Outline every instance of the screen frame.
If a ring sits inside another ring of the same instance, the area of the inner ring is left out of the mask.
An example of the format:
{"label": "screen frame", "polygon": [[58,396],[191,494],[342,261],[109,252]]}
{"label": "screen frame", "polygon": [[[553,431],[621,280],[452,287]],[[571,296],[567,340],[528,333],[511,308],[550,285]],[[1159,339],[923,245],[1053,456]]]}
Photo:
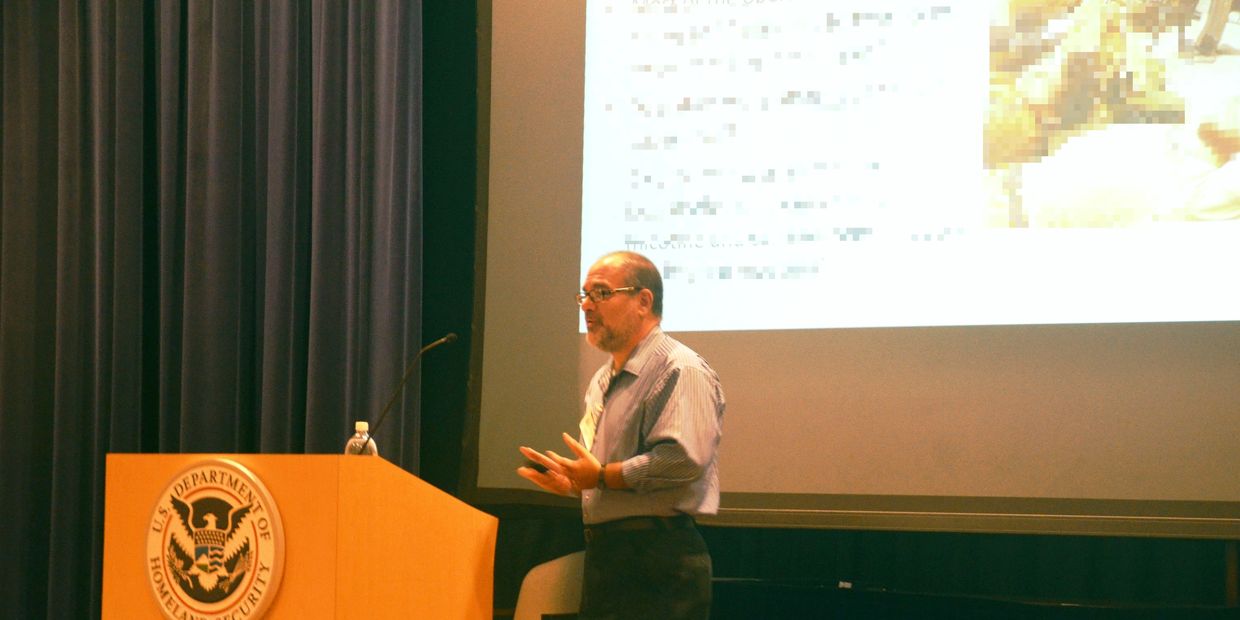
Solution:
{"label": "screen frame", "polygon": [[[719,515],[702,519],[704,524],[731,527],[817,528],[909,531],[1160,537],[1240,540],[1240,502],[1220,501],[1148,500],[916,495],[791,494],[733,493],[724,491]],[[486,331],[488,240],[492,173],[492,43],[494,6],[512,0],[478,0],[478,112],[474,313],[468,401],[462,446],[462,463],[459,489],[464,499],[476,505],[521,506],[561,510],[579,505],[575,499],[553,496],[535,489],[496,488],[478,485],[483,372]],[[574,256],[566,265],[574,272],[578,269]],[[580,169],[572,171],[578,177],[577,194],[580,199]],[[1240,323],[1225,323],[1229,326],[1240,327]]]}

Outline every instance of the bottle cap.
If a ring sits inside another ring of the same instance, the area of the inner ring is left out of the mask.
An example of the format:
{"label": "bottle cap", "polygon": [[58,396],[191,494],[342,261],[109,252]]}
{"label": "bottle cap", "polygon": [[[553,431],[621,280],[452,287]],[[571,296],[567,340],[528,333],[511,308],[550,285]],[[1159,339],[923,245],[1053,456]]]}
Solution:
{"label": "bottle cap", "polygon": [[369,426],[368,422],[364,421],[355,421],[355,431],[364,433],[368,432]]}

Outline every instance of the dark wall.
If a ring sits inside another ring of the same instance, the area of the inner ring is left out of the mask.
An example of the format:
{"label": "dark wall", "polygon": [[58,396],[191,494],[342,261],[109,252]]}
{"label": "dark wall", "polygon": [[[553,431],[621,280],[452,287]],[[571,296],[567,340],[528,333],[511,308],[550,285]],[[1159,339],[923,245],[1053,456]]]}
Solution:
{"label": "dark wall", "polygon": [[456,332],[461,340],[427,355],[422,370],[422,456],[420,466],[424,479],[447,492],[456,493],[459,478],[462,434],[467,394],[474,278],[477,82],[477,16],[474,0],[426,0],[423,4],[424,43],[423,126],[424,281],[423,302],[423,335],[428,342],[448,332]]}
{"label": "dark wall", "polygon": [[[1130,538],[732,528],[706,528],[705,535],[715,558],[717,617],[870,617],[874,615],[980,617],[1230,617],[1236,612],[1235,542]],[[473,0],[427,0],[424,4],[424,128],[425,280],[423,333],[428,341],[450,330],[461,335],[461,342],[428,356],[423,367],[422,470],[425,479],[448,492],[458,492],[468,382],[474,275],[477,162],[477,8]],[[538,563],[581,548],[579,515],[548,509],[502,506],[483,506],[501,519],[494,588],[497,610],[512,610],[524,572]],[[520,303],[519,288],[509,302]]]}

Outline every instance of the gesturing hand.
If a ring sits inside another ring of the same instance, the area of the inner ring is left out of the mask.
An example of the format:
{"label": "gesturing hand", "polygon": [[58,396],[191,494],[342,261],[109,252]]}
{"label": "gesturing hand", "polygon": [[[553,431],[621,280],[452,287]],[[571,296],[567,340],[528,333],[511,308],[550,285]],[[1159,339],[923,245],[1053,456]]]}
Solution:
{"label": "gesturing hand", "polygon": [[562,495],[573,495],[583,489],[590,489],[596,486],[601,466],[598,460],[582,445],[565,432],[562,436],[565,443],[577,457],[576,459],[566,458],[550,450],[544,454],[524,446],[520,447],[521,453],[529,460],[546,468],[546,472],[540,472],[532,467],[524,466],[517,469],[517,473],[545,490]]}
{"label": "gesturing hand", "polygon": [[547,491],[561,495],[570,496],[574,495],[577,491],[572,482],[563,472],[562,468],[550,458],[529,447],[521,446],[519,450],[527,460],[543,467],[545,471],[540,471],[531,466],[523,466],[516,469],[517,473]]}
{"label": "gesturing hand", "polygon": [[550,450],[545,453],[560,466],[561,470],[574,484],[579,489],[590,489],[596,487],[601,466],[599,462],[586,448],[566,433],[562,433],[562,437],[564,442],[577,457],[576,459],[571,459],[561,456]]}

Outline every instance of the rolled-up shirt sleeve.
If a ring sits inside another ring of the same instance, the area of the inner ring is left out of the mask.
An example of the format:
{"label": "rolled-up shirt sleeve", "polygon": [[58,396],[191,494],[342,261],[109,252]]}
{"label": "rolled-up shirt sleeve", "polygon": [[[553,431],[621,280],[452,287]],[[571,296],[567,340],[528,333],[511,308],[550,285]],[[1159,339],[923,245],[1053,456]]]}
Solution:
{"label": "rolled-up shirt sleeve", "polygon": [[622,473],[625,483],[638,493],[689,484],[701,478],[713,464],[721,433],[723,398],[717,377],[710,370],[694,365],[675,367],[643,403],[643,444],[638,453],[622,462]]}

